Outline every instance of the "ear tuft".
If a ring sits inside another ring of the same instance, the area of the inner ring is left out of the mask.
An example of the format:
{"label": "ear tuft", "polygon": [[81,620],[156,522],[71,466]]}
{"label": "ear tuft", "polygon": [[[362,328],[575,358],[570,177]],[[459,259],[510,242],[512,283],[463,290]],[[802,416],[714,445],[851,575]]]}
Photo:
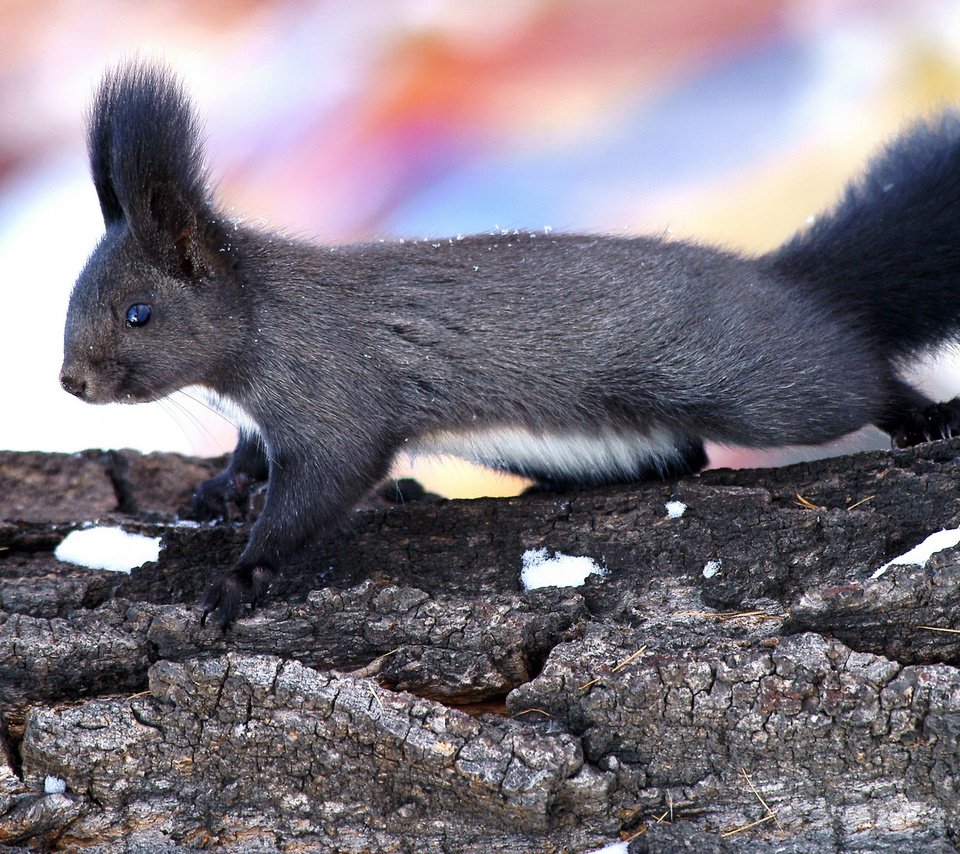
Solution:
{"label": "ear tuft", "polygon": [[88,148],[93,178],[106,225],[125,220],[139,241],[147,248],[158,251],[180,266],[177,242],[186,234],[200,234],[202,222],[210,218],[211,206],[207,197],[207,183],[199,121],[178,79],[163,65],[135,61],[123,64],[104,76],[95,96],[88,120]]}

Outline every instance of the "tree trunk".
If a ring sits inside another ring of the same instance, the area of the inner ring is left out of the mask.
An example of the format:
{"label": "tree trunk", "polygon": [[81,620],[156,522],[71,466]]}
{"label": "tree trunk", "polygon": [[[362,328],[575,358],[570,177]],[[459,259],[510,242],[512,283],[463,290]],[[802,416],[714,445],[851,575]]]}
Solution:
{"label": "tree trunk", "polygon": [[[194,485],[217,465],[170,455],[88,452],[80,455],[0,454],[0,819],[0,843],[33,849],[82,847],[86,851],[280,851],[543,852],[587,850],[627,838],[633,851],[953,851],[960,829],[960,634],[946,631],[960,625],[960,548],[944,550],[922,563],[879,568],[938,530],[960,526],[960,441],[889,453],[871,453],[764,471],[715,471],[675,482],[494,500],[421,502],[356,513],[347,529],[292,558],[266,600],[227,631],[200,624],[196,603],[208,582],[240,553],[248,529],[241,523],[189,527],[175,523]],[[52,551],[68,532],[92,519],[163,538],[159,560],[124,575],[60,564]],[[518,581],[522,552],[539,548],[592,558],[609,570],[579,586],[523,592]],[[687,504],[682,517],[669,519],[664,504],[672,499]]]}

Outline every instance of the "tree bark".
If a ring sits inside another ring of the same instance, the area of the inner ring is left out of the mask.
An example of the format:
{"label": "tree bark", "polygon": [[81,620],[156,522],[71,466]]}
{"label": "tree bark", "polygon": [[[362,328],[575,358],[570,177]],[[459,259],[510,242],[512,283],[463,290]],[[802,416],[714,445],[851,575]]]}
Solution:
{"label": "tree bark", "polygon": [[[102,851],[581,851],[629,838],[631,851],[953,851],[960,831],[960,633],[960,548],[944,550],[921,565],[883,565],[940,529],[960,526],[960,441],[889,453],[871,453],[763,471],[716,471],[670,483],[473,501],[424,500],[355,514],[347,528],[292,557],[264,602],[225,632],[200,625],[196,604],[206,585],[238,555],[249,529],[241,522],[186,527],[178,522],[195,483],[217,470],[216,462],[135,453],[0,454],[0,843],[32,850],[54,847]],[[60,564],[52,552],[64,536],[92,519],[163,538],[159,560],[124,575]],[[521,554],[540,548],[593,558],[608,570],[576,588],[520,589]],[[664,505],[672,499],[688,505],[681,518],[669,518]],[[64,792],[43,791],[48,776],[65,782]]]}

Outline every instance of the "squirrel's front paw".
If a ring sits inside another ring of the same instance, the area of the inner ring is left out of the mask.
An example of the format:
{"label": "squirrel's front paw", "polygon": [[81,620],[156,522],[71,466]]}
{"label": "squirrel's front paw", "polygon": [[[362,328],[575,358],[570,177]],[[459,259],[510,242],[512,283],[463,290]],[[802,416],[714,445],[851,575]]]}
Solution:
{"label": "squirrel's front paw", "polygon": [[956,397],[950,401],[932,404],[911,414],[892,436],[892,445],[897,448],[907,448],[924,442],[950,438],[960,435],[960,397]]}
{"label": "squirrel's front paw", "polygon": [[247,567],[237,566],[211,584],[204,597],[202,604],[201,626],[205,625],[208,617],[212,614],[219,623],[221,630],[225,632],[239,615],[242,608],[247,605],[253,608],[266,591],[273,574],[271,570],[263,566]]}
{"label": "squirrel's front paw", "polygon": [[248,512],[251,481],[247,476],[226,471],[199,484],[191,499],[191,514],[193,518],[203,521],[217,519],[229,520],[231,515],[231,507],[235,507],[241,519],[246,520]]}

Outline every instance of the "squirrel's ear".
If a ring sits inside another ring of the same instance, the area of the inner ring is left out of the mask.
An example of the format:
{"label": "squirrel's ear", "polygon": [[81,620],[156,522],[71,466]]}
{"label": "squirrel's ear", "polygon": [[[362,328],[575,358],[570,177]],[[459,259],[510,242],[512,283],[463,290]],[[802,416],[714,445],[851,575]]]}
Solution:
{"label": "squirrel's ear", "polygon": [[113,119],[109,114],[110,104],[102,103],[102,89],[88,119],[88,150],[92,176],[104,221],[107,227],[122,219],[124,215],[111,176],[111,155],[112,147],[110,138]]}
{"label": "squirrel's ear", "polygon": [[174,267],[184,276],[191,277],[204,271],[206,254],[204,250],[205,240],[211,231],[212,221],[204,208],[194,210],[189,201],[180,194],[180,188],[170,183],[158,183],[146,188],[146,200],[149,217],[136,216],[130,224],[142,245],[149,245],[159,259]]}
{"label": "squirrel's ear", "polygon": [[141,246],[161,261],[190,276],[199,271],[203,257],[210,255],[210,249],[202,244],[214,234],[216,215],[207,197],[207,183],[199,123],[178,80],[162,66],[132,62],[106,74],[95,96],[88,124],[88,147],[94,182],[107,226],[124,219]]}

